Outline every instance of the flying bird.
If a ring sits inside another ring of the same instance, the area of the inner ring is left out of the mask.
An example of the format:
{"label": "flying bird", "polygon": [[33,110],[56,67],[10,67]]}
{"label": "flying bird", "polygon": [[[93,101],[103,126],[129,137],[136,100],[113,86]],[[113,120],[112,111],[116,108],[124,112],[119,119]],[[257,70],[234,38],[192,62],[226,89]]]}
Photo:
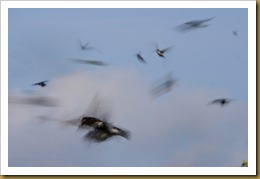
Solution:
{"label": "flying bird", "polygon": [[101,102],[96,95],[91,102],[88,108],[84,113],[84,114],[77,118],[63,121],[53,119],[43,116],[40,117],[41,120],[46,120],[59,122],[65,124],[65,125],[76,126],[80,129],[87,129],[89,130],[83,138],[85,140],[87,140],[97,142],[102,142],[115,136],[120,136],[126,139],[130,139],[130,132],[126,130],[121,129],[111,124],[108,120],[111,116],[109,112],[105,111],[102,108]]}
{"label": "flying bird", "polygon": [[120,136],[128,140],[130,139],[130,135],[129,131],[123,130],[117,127],[113,126],[113,127],[98,129],[93,130],[87,133],[84,137],[85,140],[89,140],[97,142],[102,142],[114,136]]}
{"label": "flying bird", "polygon": [[38,85],[42,87],[44,87],[48,84],[46,84],[47,80],[39,82],[38,82],[31,85],[36,85],[34,86]]}
{"label": "flying bird", "polygon": [[69,59],[75,62],[76,63],[83,64],[87,64],[99,66],[106,66],[111,65],[103,61],[94,60],[90,60],[78,59]]}
{"label": "flying bird", "polygon": [[164,53],[168,51],[173,47],[171,46],[164,49],[159,49],[158,45],[156,43],[156,52],[159,57],[165,58]]}
{"label": "flying bird", "polygon": [[159,96],[168,92],[172,90],[173,86],[177,83],[177,79],[173,79],[172,76],[171,72],[170,74],[169,72],[164,78],[162,82],[160,82],[160,84],[153,88],[151,92],[152,92],[152,95],[157,96]]}
{"label": "flying bird", "polygon": [[18,104],[34,105],[38,106],[49,107],[54,107],[58,106],[58,103],[56,99],[45,96],[31,95],[33,96],[9,96],[8,101],[9,103]]}
{"label": "flying bird", "polygon": [[221,99],[217,99],[213,100],[210,104],[220,104],[222,106],[229,104],[231,101],[230,99],[222,98]]}
{"label": "flying bird", "polygon": [[136,53],[136,56],[139,61],[139,62],[143,63],[147,63],[146,62],[145,60],[142,56],[140,51],[137,55]]}
{"label": "flying bird", "polygon": [[211,18],[200,20],[194,20],[186,22],[178,26],[179,29],[183,31],[187,30],[191,30],[200,28],[204,28],[209,26],[208,24],[204,24],[209,21],[210,21],[216,17],[213,17]]}
{"label": "flying bird", "polygon": [[91,46],[89,46],[89,42],[84,44],[80,41],[82,40],[79,40],[79,42],[81,50],[93,50],[100,51],[96,48]]}
{"label": "flying bird", "polygon": [[238,37],[238,32],[234,30],[233,32],[232,30],[232,34],[237,37]]}

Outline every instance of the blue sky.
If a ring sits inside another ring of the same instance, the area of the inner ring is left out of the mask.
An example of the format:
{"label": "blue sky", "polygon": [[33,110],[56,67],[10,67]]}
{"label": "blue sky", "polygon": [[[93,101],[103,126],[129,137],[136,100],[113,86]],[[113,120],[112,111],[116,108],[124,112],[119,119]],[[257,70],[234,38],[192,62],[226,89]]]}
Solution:
{"label": "blue sky", "polygon": [[[8,34],[9,49],[8,71],[9,97],[28,99],[34,96],[46,96],[57,100],[59,105],[55,107],[47,107],[9,103],[9,166],[160,166],[182,166],[186,167],[195,166],[239,166],[242,160],[247,160],[247,146],[248,68],[248,52],[247,9],[219,9],[215,8],[201,9],[172,9],[9,9]],[[77,132],[76,128],[64,128],[55,123],[40,123],[38,117],[43,115],[62,120],[80,116],[88,106],[92,98],[98,91],[105,99],[111,102],[113,116],[111,120],[114,124],[131,131],[132,137],[130,141],[118,138],[99,144],[86,144],[80,139],[85,133]],[[169,71],[179,81],[171,91],[151,100],[150,91]],[[187,32],[180,32],[175,27],[190,20],[206,19],[216,17],[208,22],[209,26]],[[70,58],[74,58],[104,61],[112,65],[103,67],[70,63]],[[222,108],[216,105],[207,105],[210,101],[224,97],[234,99],[231,104]],[[156,43],[161,48],[172,46],[171,50],[165,54],[165,60],[156,55]],[[82,51],[79,46],[78,39],[95,47],[100,51]],[[47,86],[43,88],[31,85],[41,80],[49,80]],[[141,64],[135,56],[140,51],[148,64]],[[238,31],[238,36],[233,36],[232,31]]]}

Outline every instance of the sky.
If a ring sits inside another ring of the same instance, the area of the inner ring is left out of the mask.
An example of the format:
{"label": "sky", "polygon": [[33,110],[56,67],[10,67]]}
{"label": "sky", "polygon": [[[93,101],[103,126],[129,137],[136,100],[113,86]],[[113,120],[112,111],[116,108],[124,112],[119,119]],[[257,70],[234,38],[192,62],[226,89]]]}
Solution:
{"label": "sky", "polygon": [[[23,9],[8,9],[8,90],[9,96],[8,117],[9,167],[57,166],[62,167],[121,167],[223,167],[240,166],[242,161],[248,159],[248,42],[247,9],[213,8],[195,9],[191,8],[115,9],[60,9]],[[131,132],[131,140],[119,137],[100,143],[87,142],[82,140],[87,131],[78,131],[76,126],[65,126],[58,122],[39,120],[42,115],[56,120],[63,121],[81,116],[91,104],[91,101],[96,94],[100,96],[105,107],[112,115],[109,120],[116,126]],[[169,72],[177,81],[170,90],[153,97],[151,90],[161,85]],[[215,17],[206,23],[207,27],[183,32],[178,29],[179,25],[192,20],[203,20]],[[109,66],[98,66],[73,63],[73,58],[80,59],[105,61]],[[219,98],[230,98],[232,103],[222,107],[209,102]],[[80,50],[79,40],[83,43],[87,43],[98,50]],[[156,47],[161,49],[172,47],[165,54],[165,59],[156,54]],[[135,55],[140,52],[147,63],[140,63]],[[43,87],[31,85],[47,79],[47,86]],[[34,98],[46,99],[36,104],[32,102]],[[232,33],[237,31],[237,37]]]}

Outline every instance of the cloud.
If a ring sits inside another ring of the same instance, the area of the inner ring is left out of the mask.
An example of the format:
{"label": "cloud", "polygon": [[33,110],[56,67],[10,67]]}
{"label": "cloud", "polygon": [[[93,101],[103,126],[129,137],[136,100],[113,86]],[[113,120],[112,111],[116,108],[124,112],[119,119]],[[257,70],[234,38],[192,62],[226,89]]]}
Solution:
{"label": "cloud", "polygon": [[[228,92],[221,90],[212,90],[202,87],[190,90],[180,83],[177,87],[157,98],[151,98],[150,91],[150,85],[143,74],[131,68],[119,69],[113,67],[109,68],[99,68],[89,71],[78,71],[52,79],[46,88],[37,91],[46,97],[58,99],[59,103],[57,107],[49,107],[9,103],[9,166],[137,166],[185,166],[239,166],[241,161],[247,158],[247,105],[237,100],[225,107],[207,104],[212,100],[219,97],[228,96]],[[104,101],[104,109],[112,112],[111,122],[116,126],[131,131],[132,139],[128,141],[119,137],[100,144],[84,143],[81,138],[85,135],[86,131],[78,131],[76,126],[64,128],[56,122],[41,123],[38,116],[47,116],[61,121],[79,117],[86,111],[93,97],[97,92]],[[27,97],[31,95],[20,91],[20,96]]]}

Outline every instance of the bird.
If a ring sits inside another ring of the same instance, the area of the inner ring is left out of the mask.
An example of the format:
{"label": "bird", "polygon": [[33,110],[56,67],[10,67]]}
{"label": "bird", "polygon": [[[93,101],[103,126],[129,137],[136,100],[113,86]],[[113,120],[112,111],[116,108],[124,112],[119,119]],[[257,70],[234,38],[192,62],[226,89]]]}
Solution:
{"label": "bird", "polygon": [[168,73],[167,76],[166,74],[163,80],[164,81],[160,83],[160,84],[153,88],[151,92],[152,92],[152,95],[157,96],[159,96],[168,92],[172,90],[173,86],[177,83],[177,79],[173,79],[172,77],[172,73]]}
{"label": "bird", "polygon": [[232,34],[237,37],[238,37],[238,32],[234,30],[233,32],[232,30]]}
{"label": "bird", "polygon": [[45,80],[45,81],[38,82],[31,85],[36,85],[34,86],[38,85],[42,87],[44,87],[48,84],[45,83],[49,80]]}
{"label": "bird", "polygon": [[213,17],[211,18],[200,20],[194,20],[186,22],[178,26],[179,29],[184,31],[187,30],[191,30],[201,28],[207,27],[210,25],[206,24],[205,23],[209,21],[210,21],[216,17]]}
{"label": "bird", "polygon": [[156,52],[159,57],[165,58],[164,53],[168,51],[172,48],[172,46],[165,48],[161,50],[159,48],[157,44],[156,45]]}
{"label": "bird", "polygon": [[94,65],[99,66],[106,66],[111,65],[103,61],[94,60],[90,60],[78,59],[69,59],[71,60],[75,62],[75,63],[86,64]]}
{"label": "bird", "polygon": [[96,129],[89,132],[84,136],[84,139],[87,140],[87,139],[93,141],[97,142],[101,142],[105,141],[110,138],[114,136],[120,136],[128,140],[130,139],[130,135],[129,131],[123,130],[117,127],[113,126],[113,127],[101,129]]}
{"label": "bird", "polygon": [[219,98],[221,99],[216,99],[211,102],[210,104],[220,104],[222,106],[229,104],[231,101],[231,99],[223,98]]}
{"label": "bird", "polygon": [[124,130],[113,125],[112,123],[108,122],[108,120],[110,117],[110,113],[106,112],[108,111],[101,110],[102,105],[100,100],[97,95],[95,95],[86,111],[85,110],[84,114],[77,118],[66,120],[62,120],[64,121],[54,119],[44,116],[40,116],[39,118],[43,121],[53,121],[61,123],[66,125],[73,126],[77,126],[79,130],[80,129],[83,130],[87,129],[88,131],[83,137],[84,141],[89,140],[87,141],[101,142],[106,141],[106,140],[116,136],[120,136],[128,140],[130,139],[130,132],[126,130]]}
{"label": "bird", "polygon": [[84,44],[82,43],[80,39],[79,38],[79,42],[81,50],[93,50],[100,51],[96,48],[91,46],[89,46],[89,42]]}
{"label": "bird", "polygon": [[136,56],[139,61],[139,62],[143,63],[147,63],[146,62],[145,60],[142,56],[140,51],[137,55],[136,53]]}

